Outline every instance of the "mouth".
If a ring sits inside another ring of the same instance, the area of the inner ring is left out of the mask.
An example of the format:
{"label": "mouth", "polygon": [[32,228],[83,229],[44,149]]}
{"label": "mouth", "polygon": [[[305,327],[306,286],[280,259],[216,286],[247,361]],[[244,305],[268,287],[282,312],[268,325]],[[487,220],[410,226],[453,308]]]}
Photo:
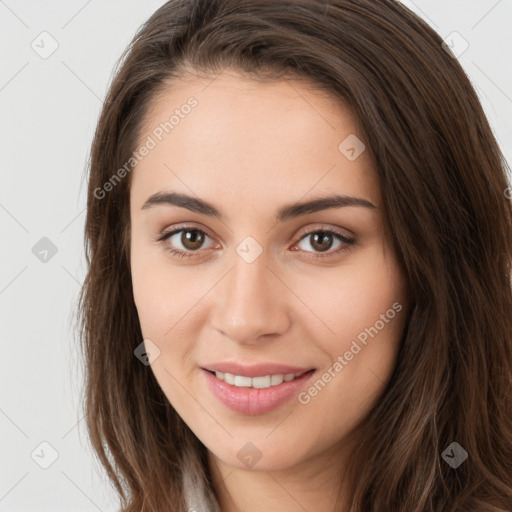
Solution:
{"label": "mouth", "polygon": [[315,371],[315,368],[297,373],[276,374],[252,377],[241,375],[236,375],[228,372],[224,372],[209,370],[205,370],[207,371],[218,379],[225,382],[230,385],[242,388],[249,388],[264,389],[281,385],[284,382],[291,382],[305,374]]}
{"label": "mouth", "polygon": [[259,375],[254,377],[200,368],[201,373],[211,394],[222,404],[230,410],[239,414],[252,416],[265,414],[277,409],[299,393],[308,383],[316,372],[316,369],[302,370],[297,373]]}

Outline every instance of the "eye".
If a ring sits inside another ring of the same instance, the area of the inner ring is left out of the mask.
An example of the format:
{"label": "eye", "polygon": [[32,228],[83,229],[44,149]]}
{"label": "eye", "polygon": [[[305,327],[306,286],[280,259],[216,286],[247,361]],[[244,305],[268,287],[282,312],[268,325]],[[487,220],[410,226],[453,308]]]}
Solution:
{"label": "eye", "polygon": [[[210,238],[204,231],[197,228],[188,227],[186,228],[176,229],[163,235],[156,240],[159,242],[163,242],[166,250],[179,257],[186,257],[195,256],[194,252],[198,252],[202,247],[206,238]],[[171,243],[164,243],[168,241]]]}
{"label": "eye", "polygon": [[[312,247],[314,254],[307,257],[320,258],[329,257],[348,250],[355,244],[355,240],[346,236],[339,232],[326,229],[319,229],[312,231],[310,231],[303,235],[296,246],[300,246],[301,243],[309,239],[310,240],[301,247],[307,252],[312,252],[307,250],[307,246]],[[330,251],[330,250],[337,241],[337,250]]]}
{"label": "eye", "polygon": [[[174,230],[162,234],[156,240],[164,245],[164,248],[172,254],[180,258],[189,257],[196,257],[202,248],[206,239],[212,240],[210,236],[204,231],[195,227],[185,226],[176,226]],[[294,246],[293,245],[291,251],[310,237],[310,242],[304,245],[308,245],[313,248],[313,254],[306,257],[311,258],[326,258],[349,250],[354,243],[355,245],[355,240],[346,236],[339,232],[329,229],[322,228],[306,232]],[[332,251],[330,250],[336,241],[338,244],[336,250]],[[301,250],[308,253],[307,247],[302,246]]]}

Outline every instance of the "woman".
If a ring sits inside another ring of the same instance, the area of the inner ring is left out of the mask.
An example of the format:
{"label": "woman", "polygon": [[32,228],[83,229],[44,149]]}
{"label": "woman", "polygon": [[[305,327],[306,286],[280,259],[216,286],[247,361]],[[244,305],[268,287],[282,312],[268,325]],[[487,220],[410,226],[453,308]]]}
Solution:
{"label": "woman", "polygon": [[330,510],[348,512],[512,511],[512,373],[511,214],[505,161],[467,76],[437,34],[400,3],[389,0],[286,1],[238,0],[170,0],[145,23],[126,52],[108,93],[91,151],[86,238],[88,271],[79,306],[86,371],[85,408],[92,445],[120,495],[122,511]]}

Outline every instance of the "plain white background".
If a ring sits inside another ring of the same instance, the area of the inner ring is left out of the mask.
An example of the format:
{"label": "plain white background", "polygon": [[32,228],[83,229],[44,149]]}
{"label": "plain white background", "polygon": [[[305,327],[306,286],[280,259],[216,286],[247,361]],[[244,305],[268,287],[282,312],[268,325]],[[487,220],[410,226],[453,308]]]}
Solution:
{"label": "plain white background", "polygon": [[[0,137],[2,141],[0,203],[0,303],[2,356],[0,360],[0,512],[89,511],[117,511],[117,501],[90,450],[79,401],[82,376],[72,313],[85,272],[83,248],[86,196],[85,171],[91,140],[115,62],[140,25],[165,1],[85,0],[43,2],[15,0],[0,1]],[[510,65],[512,4],[509,0],[408,0],[403,2],[422,17],[462,55],[458,57],[476,89],[507,160],[512,163],[512,69]]]}

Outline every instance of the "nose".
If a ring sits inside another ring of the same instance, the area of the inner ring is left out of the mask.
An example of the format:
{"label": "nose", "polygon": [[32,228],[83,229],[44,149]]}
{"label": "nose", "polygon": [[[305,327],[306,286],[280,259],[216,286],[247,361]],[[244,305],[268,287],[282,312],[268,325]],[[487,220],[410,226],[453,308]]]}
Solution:
{"label": "nose", "polygon": [[275,270],[268,268],[268,261],[264,253],[250,263],[235,253],[232,268],[214,290],[214,309],[212,315],[212,323],[215,329],[237,343],[248,345],[261,343],[263,337],[269,340],[285,333],[289,326],[290,321],[287,303],[290,294],[281,280],[276,277]]}

